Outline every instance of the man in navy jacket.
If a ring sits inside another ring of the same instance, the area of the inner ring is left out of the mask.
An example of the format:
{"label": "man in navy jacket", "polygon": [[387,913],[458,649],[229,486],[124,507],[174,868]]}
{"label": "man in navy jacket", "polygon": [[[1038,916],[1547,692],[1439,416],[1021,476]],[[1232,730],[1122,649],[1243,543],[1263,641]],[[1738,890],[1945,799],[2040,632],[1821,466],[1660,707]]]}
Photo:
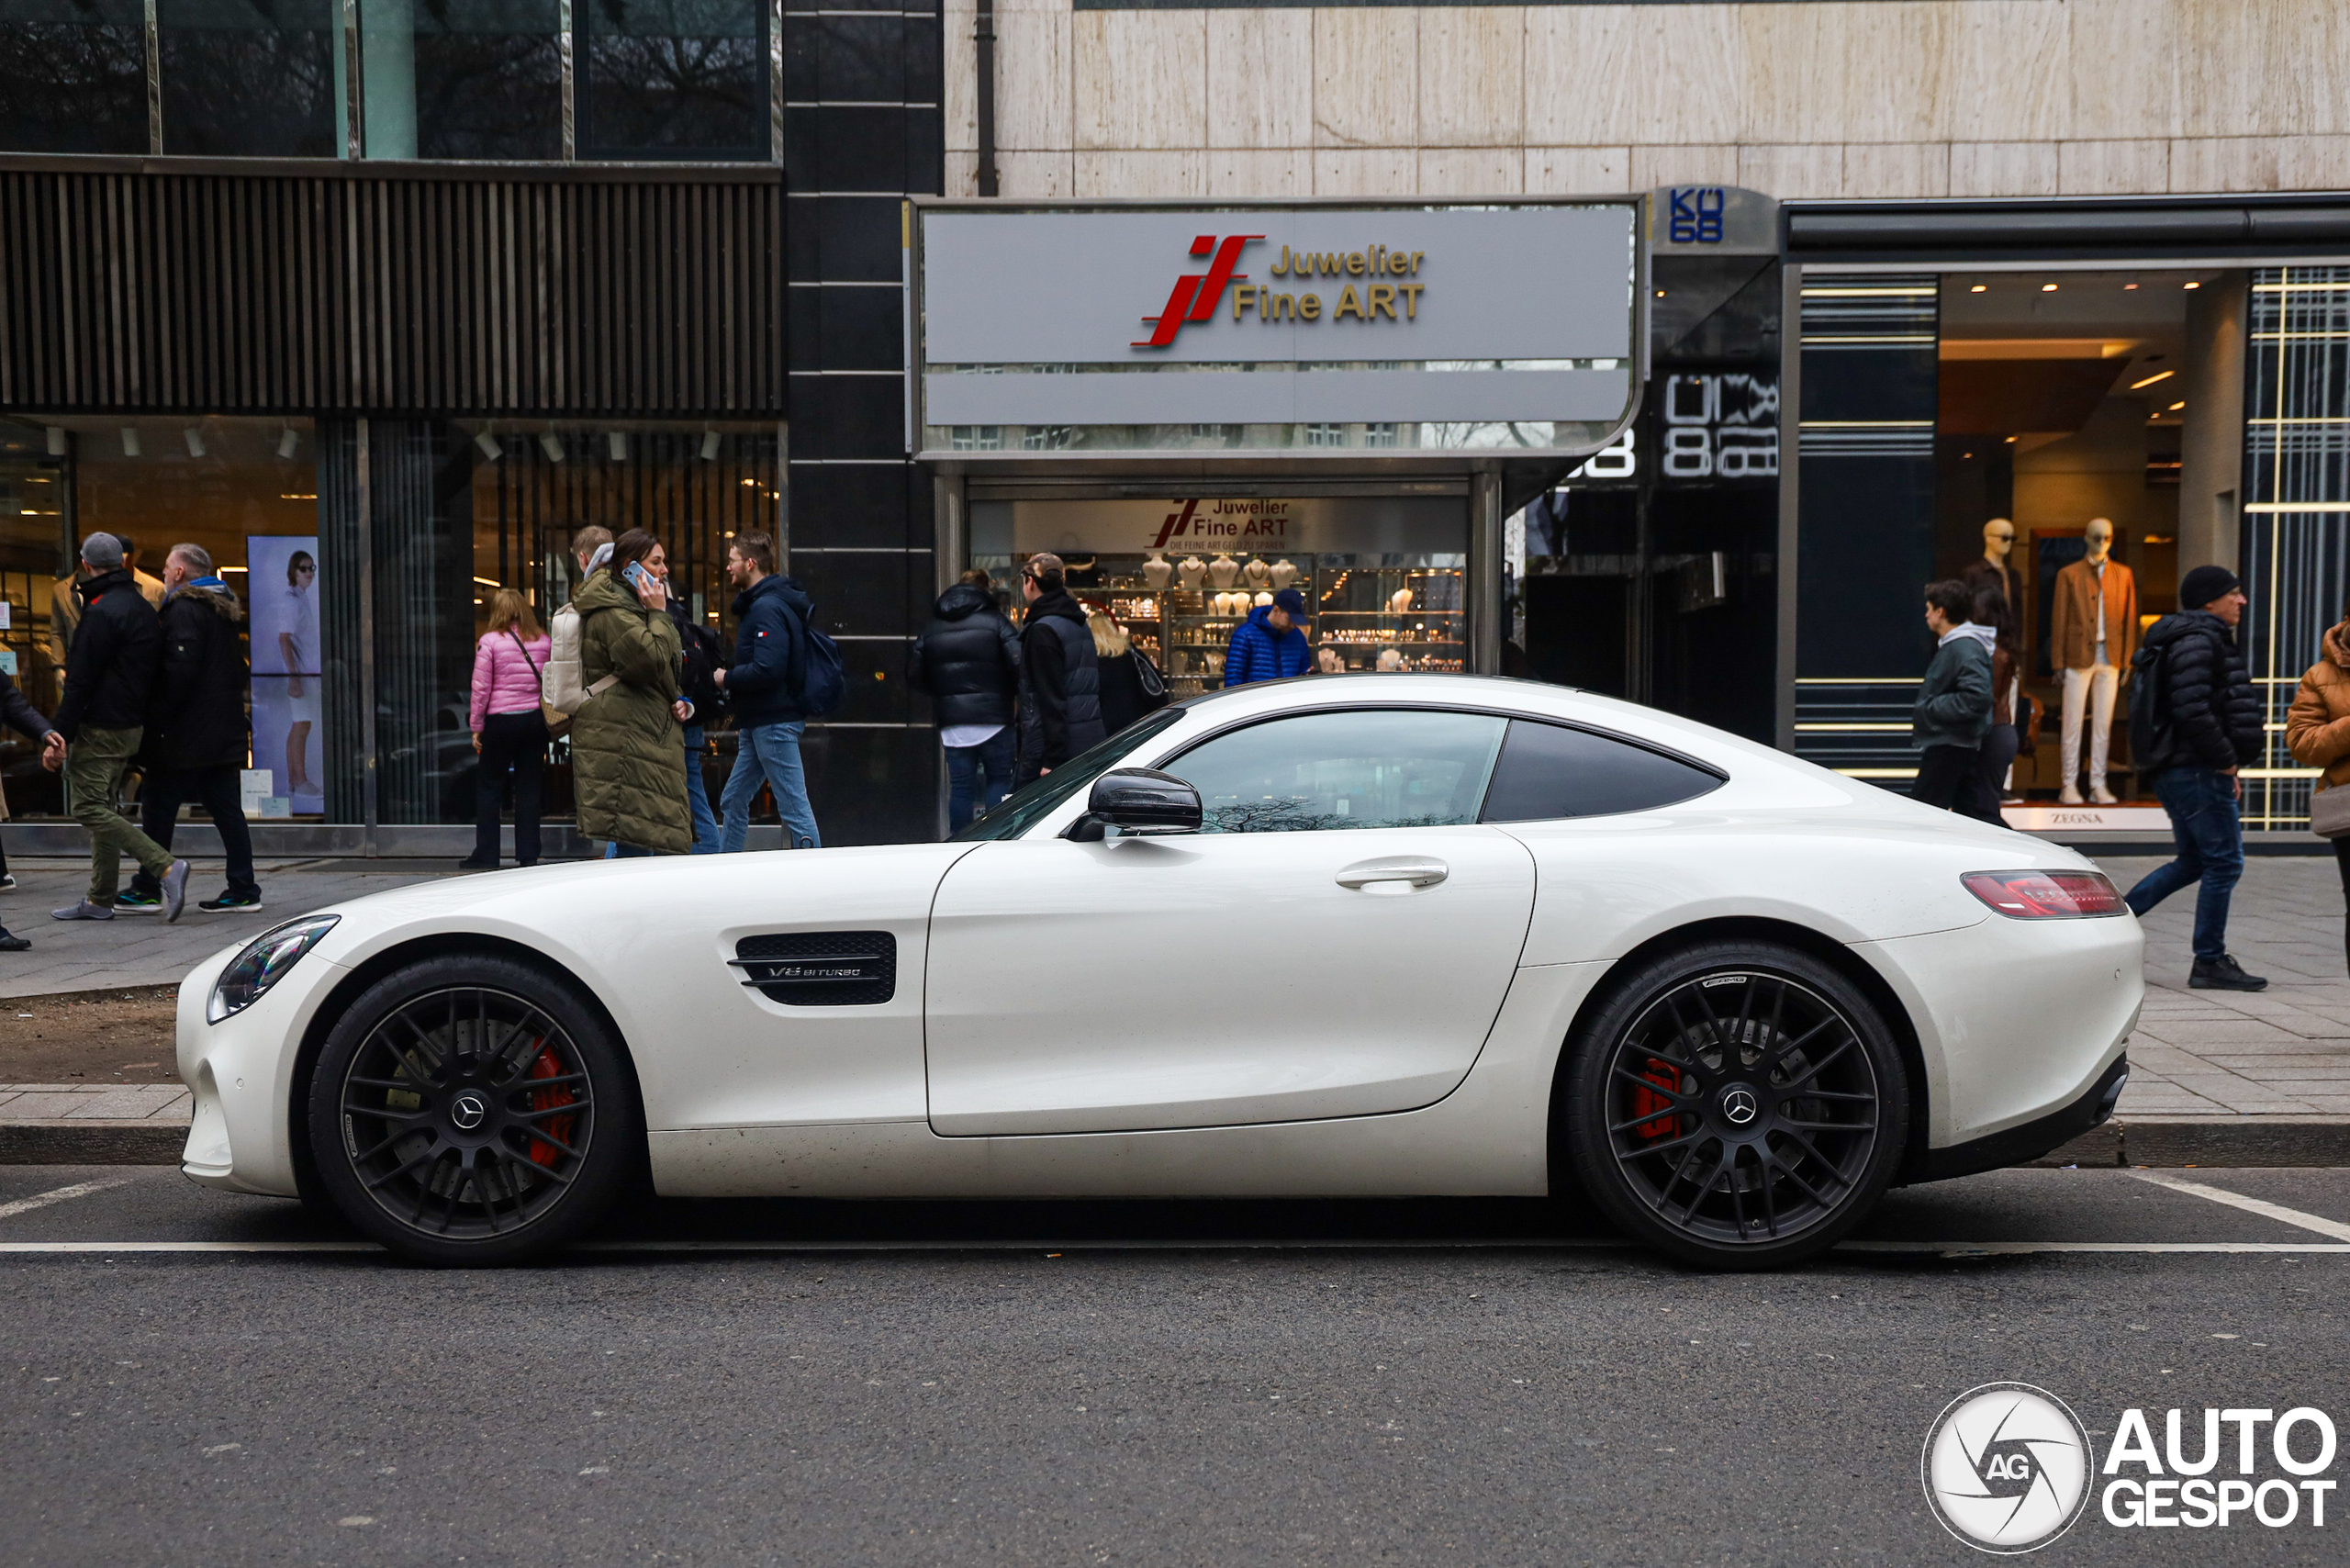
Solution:
{"label": "man in navy jacket", "polygon": [[1230,688],[1255,681],[1284,678],[1310,673],[1314,666],[1312,649],[1301,627],[1307,618],[1303,594],[1292,588],[1277,591],[1270,605],[1257,607],[1232,635],[1225,660],[1225,686]]}
{"label": "man in navy jacket", "polygon": [[806,630],[812,602],[796,584],[775,571],[774,542],[763,532],[744,532],[729,544],[728,577],[740,590],[733,607],[739,626],[733,667],[714,672],[736,720],[739,753],[722,796],[722,853],[744,850],[751,809],[763,779],[770,786],[791,848],[817,847],[822,842],[807,793],[800,745],[807,717],[800,700],[805,683]]}

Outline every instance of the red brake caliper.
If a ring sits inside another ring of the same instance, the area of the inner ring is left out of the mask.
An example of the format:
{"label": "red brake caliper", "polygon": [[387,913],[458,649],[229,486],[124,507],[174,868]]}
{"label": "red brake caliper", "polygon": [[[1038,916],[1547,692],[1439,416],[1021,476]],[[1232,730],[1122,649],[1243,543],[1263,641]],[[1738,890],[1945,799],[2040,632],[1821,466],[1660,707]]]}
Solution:
{"label": "red brake caliper", "polygon": [[[531,1103],[533,1112],[543,1112],[575,1104],[576,1098],[567,1084],[532,1091]],[[543,1044],[527,1075],[532,1079],[547,1079],[564,1076],[563,1070],[551,1047]],[[532,1137],[529,1149],[532,1161],[551,1169],[556,1165],[562,1151],[542,1139]],[[543,1125],[548,1135],[567,1144],[573,1140],[575,1116],[561,1116],[548,1119]]]}
{"label": "red brake caliper", "polygon": [[[1632,1111],[1635,1115],[1665,1112],[1655,1120],[1643,1123],[1632,1129],[1639,1138],[1653,1142],[1673,1136],[1677,1127],[1677,1118],[1671,1114],[1673,1101],[1665,1095],[1643,1088],[1632,1091]],[[1651,1058],[1641,1075],[1644,1081],[1669,1092],[1678,1091],[1680,1074],[1668,1064]]]}

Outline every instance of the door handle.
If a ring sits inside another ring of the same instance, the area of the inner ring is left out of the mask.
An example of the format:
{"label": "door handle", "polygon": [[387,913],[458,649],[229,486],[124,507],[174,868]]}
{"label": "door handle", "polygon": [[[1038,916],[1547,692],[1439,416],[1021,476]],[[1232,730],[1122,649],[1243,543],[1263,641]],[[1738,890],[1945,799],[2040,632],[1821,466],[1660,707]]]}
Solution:
{"label": "door handle", "polygon": [[1416,887],[1432,886],[1446,879],[1449,873],[1447,864],[1435,858],[1410,857],[1393,857],[1360,862],[1344,868],[1337,874],[1336,880],[1340,886],[1359,890],[1377,883],[1407,882]]}

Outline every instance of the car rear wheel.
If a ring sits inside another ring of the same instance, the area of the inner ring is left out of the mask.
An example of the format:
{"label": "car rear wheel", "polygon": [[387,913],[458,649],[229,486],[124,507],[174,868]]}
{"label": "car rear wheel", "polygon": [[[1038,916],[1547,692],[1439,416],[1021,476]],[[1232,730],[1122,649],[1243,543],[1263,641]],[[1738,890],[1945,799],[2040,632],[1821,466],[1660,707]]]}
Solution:
{"label": "car rear wheel", "polygon": [[1561,1109],[1576,1176],[1605,1212],[1635,1236],[1683,1260],[1715,1268],[1760,1268],[1789,1264],[1825,1250],[1859,1224],[1884,1193],[1903,1151],[1909,1112],[1908,1076],[1887,1025],[1871,1000],[1840,971],[1799,950],[1770,944],[1715,942],[1652,958],[1616,983],[1596,1014],[1572,1041]]}
{"label": "car rear wheel", "polygon": [[626,1190],[641,1159],[642,1119],[631,1073],[608,1025],[565,987],[536,969],[508,959],[441,957],[401,969],[364,991],[330,1031],[313,1071],[308,1115],[313,1159],[326,1193],[350,1223],[406,1258],[441,1264],[490,1265],[524,1260],[577,1236],[604,1216]]}

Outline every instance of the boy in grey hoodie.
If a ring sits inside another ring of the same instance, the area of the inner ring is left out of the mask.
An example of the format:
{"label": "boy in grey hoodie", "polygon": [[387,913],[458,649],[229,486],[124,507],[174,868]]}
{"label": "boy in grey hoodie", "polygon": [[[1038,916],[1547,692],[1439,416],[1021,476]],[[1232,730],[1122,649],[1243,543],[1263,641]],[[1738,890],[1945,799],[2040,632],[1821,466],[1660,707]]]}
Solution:
{"label": "boy in grey hoodie", "polygon": [[1985,785],[1978,766],[1980,745],[1990,722],[1993,706],[1991,651],[1997,630],[1971,622],[1972,594],[1964,583],[1949,579],[1930,584],[1925,590],[1925,622],[1939,642],[1913,709],[1913,743],[1923,749],[1912,799],[1994,823],[2001,823],[1997,795]]}

